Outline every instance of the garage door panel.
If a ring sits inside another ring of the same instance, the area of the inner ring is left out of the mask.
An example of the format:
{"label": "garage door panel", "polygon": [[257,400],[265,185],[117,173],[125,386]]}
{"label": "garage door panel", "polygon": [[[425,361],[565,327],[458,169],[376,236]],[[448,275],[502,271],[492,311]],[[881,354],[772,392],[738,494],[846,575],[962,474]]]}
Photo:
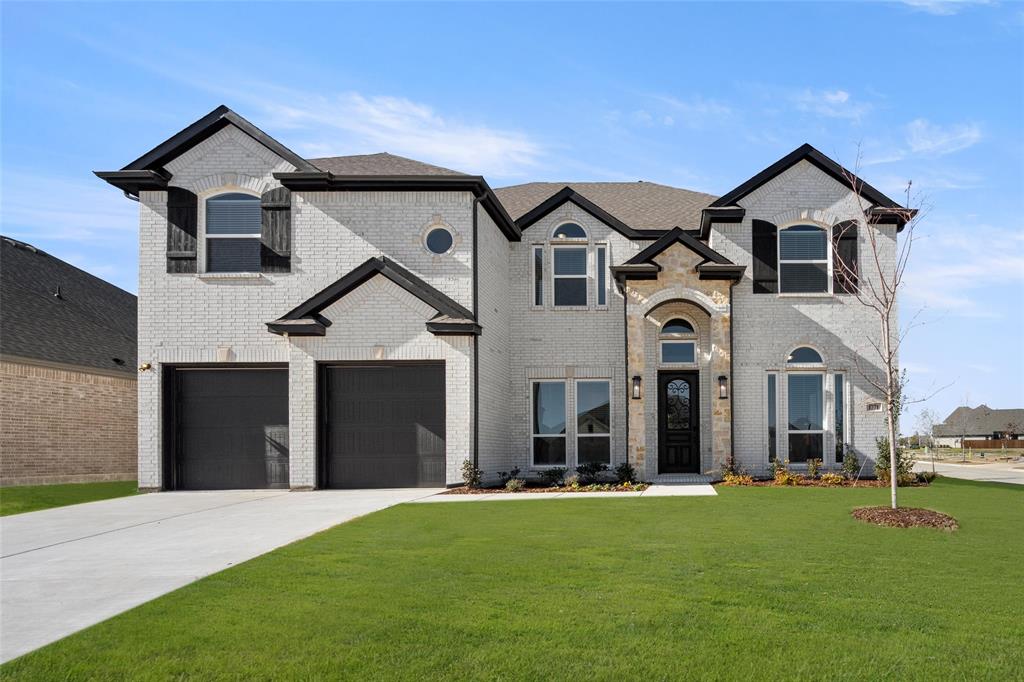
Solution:
{"label": "garage door panel", "polygon": [[445,452],[444,367],[442,363],[426,364],[328,367],[324,369],[325,399],[325,484],[331,487],[394,487],[443,486],[445,482]]}
{"label": "garage door panel", "polygon": [[288,488],[289,482],[287,371],[283,369],[179,369],[174,371],[174,486],[181,489]]}

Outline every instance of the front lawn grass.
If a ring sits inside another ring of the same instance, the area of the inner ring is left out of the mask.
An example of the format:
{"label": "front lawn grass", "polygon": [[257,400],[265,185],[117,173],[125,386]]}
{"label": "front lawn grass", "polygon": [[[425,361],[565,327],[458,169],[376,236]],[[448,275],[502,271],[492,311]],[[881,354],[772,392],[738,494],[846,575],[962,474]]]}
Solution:
{"label": "front lawn grass", "polygon": [[956,516],[962,527],[956,532],[875,527],[850,518],[854,506],[886,504],[886,489],[718,488],[719,497],[519,501],[403,505],[350,522],[195,583],[6,665],[0,672],[9,679],[412,679],[793,679],[1020,679],[1024,665],[1021,611],[1024,600],[1024,487],[942,479],[930,487],[900,490],[904,504],[929,507]]}
{"label": "front lawn grass", "polygon": [[6,487],[0,489],[0,516],[9,515],[124,496],[137,494],[137,481],[106,481],[102,482]]}

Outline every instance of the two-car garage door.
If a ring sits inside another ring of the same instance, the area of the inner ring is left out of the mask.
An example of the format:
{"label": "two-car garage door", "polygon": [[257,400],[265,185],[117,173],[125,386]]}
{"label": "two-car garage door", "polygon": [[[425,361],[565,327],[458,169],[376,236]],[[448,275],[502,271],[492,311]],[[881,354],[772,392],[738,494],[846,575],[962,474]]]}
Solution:
{"label": "two-car garage door", "polygon": [[[445,384],[443,363],[374,364],[325,366],[320,368],[318,486],[339,488],[398,487],[440,487],[445,485]],[[167,412],[165,475],[169,489],[289,488],[288,369],[267,366],[251,368],[172,368],[166,376]]]}

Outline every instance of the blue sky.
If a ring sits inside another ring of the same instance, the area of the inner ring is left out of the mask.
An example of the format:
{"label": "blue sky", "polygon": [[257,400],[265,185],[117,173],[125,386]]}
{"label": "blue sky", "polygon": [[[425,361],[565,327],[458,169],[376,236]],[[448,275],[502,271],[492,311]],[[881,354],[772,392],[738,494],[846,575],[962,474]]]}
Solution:
{"label": "blue sky", "polygon": [[[995,407],[1024,407],[1024,6],[1014,3],[912,1],[900,2],[804,4],[398,4],[2,3],[2,232],[23,239],[129,290],[136,290],[137,206],[93,177],[90,171],[117,169],[223,102],[302,155],[313,156],[388,151],[487,176],[493,186],[536,180],[648,180],[722,194],[805,141],[850,166],[861,149],[863,177],[897,199],[910,178],[930,208],[919,229],[902,308],[905,321],[922,309],[902,351],[914,395],[953,383],[926,403],[943,416],[965,399]],[[903,424],[912,429],[916,404]]]}

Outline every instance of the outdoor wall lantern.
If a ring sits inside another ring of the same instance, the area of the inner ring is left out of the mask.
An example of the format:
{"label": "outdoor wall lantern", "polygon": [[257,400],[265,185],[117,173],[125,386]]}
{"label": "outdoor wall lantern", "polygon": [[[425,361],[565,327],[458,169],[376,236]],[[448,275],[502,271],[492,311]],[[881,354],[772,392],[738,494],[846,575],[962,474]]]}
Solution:
{"label": "outdoor wall lantern", "polygon": [[641,376],[637,375],[632,377],[632,399],[641,399]]}
{"label": "outdoor wall lantern", "polygon": [[721,399],[728,399],[728,379],[726,375],[722,375],[718,377],[719,397]]}

